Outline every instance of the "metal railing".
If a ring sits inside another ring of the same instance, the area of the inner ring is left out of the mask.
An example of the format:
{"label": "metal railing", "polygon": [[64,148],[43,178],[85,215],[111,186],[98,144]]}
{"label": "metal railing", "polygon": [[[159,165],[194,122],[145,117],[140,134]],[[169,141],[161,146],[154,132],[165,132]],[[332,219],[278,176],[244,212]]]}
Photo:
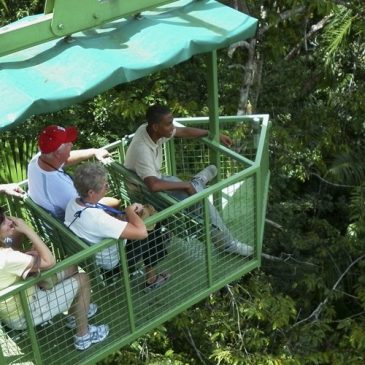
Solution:
{"label": "metal railing", "polygon": [[[269,177],[268,162],[268,116],[254,116],[250,118],[222,118],[221,129],[226,131],[234,138],[235,150],[231,150],[205,139],[204,143],[194,140],[176,140],[165,148],[165,172],[175,174],[184,179],[189,179],[199,170],[210,163],[211,150],[218,152],[220,168],[216,182],[197,194],[179,202],[164,193],[150,193],[139,179],[124,168],[122,164],[128,144],[127,138],[107,146],[116,160],[108,168],[111,194],[122,198],[125,205],[137,200],[154,205],[158,212],[145,220],[146,225],[151,229],[147,240],[149,248],[145,250],[146,256],[135,257],[132,242],[108,239],[97,245],[89,246],[27,197],[22,204],[9,198],[7,205],[9,213],[23,217],[33,226],[54,252],[58,262],[54,268],[0,292],[0,302],[16,295],[20,295],[21,310],[24,314],[27,324],[23,332],[6,327],[4,322],[0,330],[0,363],[9,364],[27,363],[44,364],[92,364],[108,355],[203,299],[213,292],[259,266],[260,260]],[[43,325],[33,326],[31,312],[28,307],[27,289],[63,270],[71,265],[76,265],[91,277],[92,301],[98,304],[99,309],[95,317],[89,321],[94,324],[104,323],[110,325],[110,333],[106,340],[81,352],[74,349],[72,339],[73,331],[65,328],[66,313],[58,315]],[[164,286],[152,291],[146,291],[144,265],[155,253],[152,248],[158,248],[159,255],[153,264],[157,272],[169,272],[170,278]],[[105,273],[95,264],[95,254],[108,247],[117,244],[120,260],[120,272]],[[228,249],[225,235],[218,232],[212,224],[210,209],[213,204],[232,238],[253,248],[243,255]],[[195,120],[178,120],[182,123],[204,124],[207,120],[199,118]]]}

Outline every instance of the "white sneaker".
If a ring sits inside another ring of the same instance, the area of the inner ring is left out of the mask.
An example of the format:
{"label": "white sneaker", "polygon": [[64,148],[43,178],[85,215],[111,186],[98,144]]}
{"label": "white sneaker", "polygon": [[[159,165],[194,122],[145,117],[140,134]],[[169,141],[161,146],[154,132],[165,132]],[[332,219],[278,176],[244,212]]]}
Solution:
{"label": "white sneaker", "polygon": [[225,247],[224,251],[237,254],[244,256],[248,256],[253,254],[254,251],[252,247],[246,244],[240,242],[236,240],[233,240],[228,247]]}
{"label": "white sneaker", "polygon": [[192,181],[197,180],[199,180],[204,186],[209,182],[214,179],[214,178],[217,174],[217,169],[215,165],[209,165],[209,166],[205,168],[195,175],[192,179]]}
{"label": "white sneaker", "polygon": [[93,325],[89,325],[88,327],[89,331],[86,335],[82,336],[74,336],[74,345],[77,350],[85,350],[91,346],[93,344],[98,343],[102,341],[108,336],[109,332],[109,326],[107,325],[101,325],[97,326]]}

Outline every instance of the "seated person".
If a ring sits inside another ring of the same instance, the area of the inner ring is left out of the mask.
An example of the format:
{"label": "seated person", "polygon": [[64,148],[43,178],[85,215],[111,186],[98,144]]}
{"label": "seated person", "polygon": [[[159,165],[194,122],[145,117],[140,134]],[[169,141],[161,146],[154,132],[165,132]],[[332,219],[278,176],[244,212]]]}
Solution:
{"label": "seated person", "polygon": [[[28,166],[28,193],[32,200],[49,212],[55,217],[63,220],[67,203],[78,196],[77,192],[73,184],[72,177],[65,172],[63,168],[70,165],[76,164],[81,161],[94,157],[100,160],[105,159],[109,154],[107,150],[94,148],[88,149],[72,151],[73,142],[77,139],[77,129],[73,127],[64,128],[56,125],[52,125],[45,128],[39,136],[38,141],[40,152],[33,157]],[[110,204],[114,204],[118,205],[120,202],[116,200]]]}
{"label": "seated person", "polygon": [[[65,219],[65,225],[71,229],[76,235],[85,240],[91,245],[96,244],[106,238],[136,240],[142,240],[146,239],[148,234],[145,224],[138,214],[143,208],[141,204],[135,203],[125,209],[127,222],[114,217],[107,212],[106,207],[98,203],[105,195],[108,188],[107,175],[107,171],[101,164],[91,163],[86,163],[76,168],[74,176],[74,183],[80,198],[73,199],[69,202],[66,208]],[[154,267],[160,257],[155,253],[145,260],[145,266],[146,278],[145,291],[156,289],[163,285],[170,278],[168,273],[157,274]],[[118,245],[115,244],[96,254],[96,261],[99,266],[106,271],[114,270],[119,267],[119,256]],[[127,251],[128,259],[137,250],[132,241],[127,244]],[[142,247],[147,249],[145,245]]]}
{"label": "seated person", "polygon": [[[127,150],[124,166],[135,173],[140,177],[151,192],[165,191],[179,200],[183,200],[187,197],[203,190],[208,182],[209,182],[217,175],[217,170],[214,165],[210,165],[194,176],[192,180],[188,182],[181,180],[175,176],[165,176],[161,174],[163,151],[163,144],[174,137],[191,138],[198,138],[208,136],[208,131],[200,128],[180,127],[175,127],[173,123],[173,116],[171,112],[167,107],[160,105],[153,105],[147,109],[146,117],[147,123],[141,125],[137,130]],[[245,256],[253,253],[252,247],[240,242],[234,238],[224,223],[219,213],[213,205],[209,203],[209,212],[213,227],[212,234],[213,239],[218,246],[222,246],[225,251],[238,254]],[[233,143],[228,136],[221,135],[219,140],[224,144],[229,146]]]}
{"label": "seated person", "polygon": [[[77,268],[73,266],[62,272],[57,273],[57,278],[52,289],[47,289],[36,286],[32,287],[27,290],[30,311],[35,325],[50,320],[56,315],[68,310],[70,314],[66,326],[77,329],[74,338],[74,344],[77,350],[85,350],[93,344],[103,341],[109,333],[109,328],[106,324],[97,326],[88,324],[88,316],[95,314],[97,307],[94,303],[90,305],[90,285],[88,277],[85,273],[78,273]],[[7,288],[25,278],[30,274],[45,270],[55,265],[55,259],[49,249],[37,234],[19,218],[5,216],[1,208],[0,213],[0,290]],[[27,328],[27,324],[22,310],[19,296],[16,295],[0,303],[0,315],[4,323],[10,328],[18,330]],[[32,251],[25,253],[4,247],[2,242],[3,238],[15,232],[23,234],[32,242]]]}

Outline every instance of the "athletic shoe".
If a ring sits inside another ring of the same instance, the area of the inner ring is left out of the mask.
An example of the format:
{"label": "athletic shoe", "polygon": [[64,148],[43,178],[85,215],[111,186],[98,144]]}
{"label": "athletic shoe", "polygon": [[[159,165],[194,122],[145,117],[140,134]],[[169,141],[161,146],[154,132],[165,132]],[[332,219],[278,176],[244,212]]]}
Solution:
{"label": "athletic shoe", "polygon": [[217,174],[217,169],[215,165],[209,165],[209,166],[202,170],[192,178],[192,181],[197,180],[199,180],[202,184],[204,186],[209,182],[214,179],[214,178]]}
{"label": "athletic shoe", "polygon": [[93,325],[89,325],[88,327],[89,331],[86,335],[82,336],[74,336],[74,345],[77,350],[85,350],[91,346],[93,344],[98,343],[102,341],[108,336],[109,332],[109,326],[107,325],[101,325],[97,326]]}
{"label": "athletic shoe", "polygon": [[163,286],[169,279],[170,278],[170,274],[166,272],[157,275],[155,281],[151,283],[145,283],[145,287],[144,290],[145,292],[149,292],[159,288]]}
{"label": "athletic shoe", "polygon": [[[76,321],[74,316],[72,315],[70,315],[66,317],[66,322],[65,326],[70,329],[72,329],[76,328]],[[98,308],[97,304],[93,303],[90,303],[88,312],[87,317],[89,318],[93,317],[96,313],[98,309]]]}
{"label": "athletic shoe", "polygon": [[252,247],[246,244],[240,242],[236,240],[231,241],[231,242],[229,246],[225,247],[224,251],[237,254],[244,256],[248,256],[253,254],[254,251]]}

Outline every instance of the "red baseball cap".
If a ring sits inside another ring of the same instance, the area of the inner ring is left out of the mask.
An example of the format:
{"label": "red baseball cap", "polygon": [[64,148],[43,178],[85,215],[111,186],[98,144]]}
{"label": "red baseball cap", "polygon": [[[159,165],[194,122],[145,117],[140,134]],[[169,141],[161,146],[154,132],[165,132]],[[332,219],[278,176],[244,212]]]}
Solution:
{"label": "red baseball cap", "polygon": [[63,127],[55,125],[50,125],[43,130],[40,134],[38,140],[38,145],[41,152],[47,154],[56,151],[61,145],[65,143],[74,142],[77,138],[78,130],[74,127],[63,128]]}

